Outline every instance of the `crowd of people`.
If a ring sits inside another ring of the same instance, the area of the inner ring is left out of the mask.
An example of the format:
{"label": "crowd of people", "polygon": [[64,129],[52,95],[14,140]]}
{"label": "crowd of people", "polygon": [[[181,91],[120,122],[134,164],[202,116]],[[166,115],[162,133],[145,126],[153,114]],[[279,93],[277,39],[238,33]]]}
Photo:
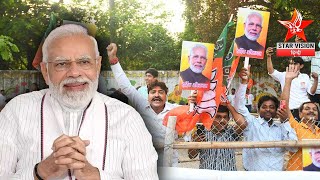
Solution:
{"label": "crowd of people", "polygon": [[[181,105],[167,102],[168,88],[166,84],[158,79],[158,71],[153,68],[148,69],[145,74],[146,85],[137,90],[131,83],[120,65],[120,61],[117,56],[117,44],[111,43],[106,49],[111,69],[120,91],[127,97],[126,101],[132,106],[97,92],[102,57],[99,53],[96,40],[90,35],[84,27],[73,24],[60,26],[52,31],[45,40],[42,48],[43,54],[43,59],[41,63],[41,72],[49,88],[32,92],[18,96],[5,105],[0,114],[0,177],[24,179],[68,179],[72,178],[83,179],[158,179],[157,172],[157,166],[163,166],[163,161],[164,148],[154,148],[164,143],[167,127],[163,125],[163,119],[170,110]],[[229,142],[242,140],[247,141],[278,141],[310,139],[320,139],[320,129],[316,125],[319,113],[318,102],[311,102],[307,94],[314,95],[317,89],[318,81],[318,73],[311,73],[312,82],[307,74],[299,73],[304,63],[303,59],[299,57],[291,58],[285,72],[279,72],[273,68],[271,59],[272,53],[272,48],[268,48],[266,52],[267,56],[267,71],[276,80],[280,82],[282,91],[281,97],[266,95],[259,98],[257,106],[258,117],[250,113],[252,106],[253,97],[247,88],[250,75],[249,68],[242,68],[239,73],[240,83],[237,89],[232,89],[229,97],[231,101],[221,102],[213,122],[211,130],[203,129],[194,133],[191,140],[196,142],[211,141]],[[302,148],[283,148],[244,148],[242,152],[243,168],[248,171],[265,171],[302,170]],[[199,153],[200,161],[199,168],[229,171],[237,170],[235,163],[235,149],[189,149],[189,158],[195,158]],[[204,56],[197,55],[198,51],[206,55],[202,47],[195,46],[189,60],[202,59],[205,65]],[[173,166],[178,166],[179,151],[175,150],[173,154]],[[188,97],[188,103],[196,103],[196,92]],[[284,168],[285,157],[286,152],[290,152],[290,160]],[[313,166],[318,166],[320,158],[314,158]],[[3,103],[3,91],[0,95],[0,103]],[[281,99],[288,106],[280,106]],[[312,151],[313,156],[317,157],[318,151]],[[231,118],[236,123],[230,126]],[[312,166],[308,169],[316,169]],[[177,96],[182,94],[178,92]]]}

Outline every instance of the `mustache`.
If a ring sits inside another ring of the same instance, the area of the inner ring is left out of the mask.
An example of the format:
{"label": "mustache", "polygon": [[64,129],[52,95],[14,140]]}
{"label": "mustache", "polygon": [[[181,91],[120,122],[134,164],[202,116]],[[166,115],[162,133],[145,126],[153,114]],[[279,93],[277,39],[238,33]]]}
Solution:
{"label": "mustache", "polygon": [[315,113],[311,112],[306,115],[311,115],[315,116]]}
{"label": "mustache", "polygon": [[68,78],[62,81],[61,84],[62,86],[66,84],[73,83],[90,83],[90,80],[86,78],[80,77],[76,77],[78,78]]}
{"label": "mustache", "polygon": [[152,101],[157,101],[155,100],[163,101],[163,99],[159,97],[156,97],[152,98]]}

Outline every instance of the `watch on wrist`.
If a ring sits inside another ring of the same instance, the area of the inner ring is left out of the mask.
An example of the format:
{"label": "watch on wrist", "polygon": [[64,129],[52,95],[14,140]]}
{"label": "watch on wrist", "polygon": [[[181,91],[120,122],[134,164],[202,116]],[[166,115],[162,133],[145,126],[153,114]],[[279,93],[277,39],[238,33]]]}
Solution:
{"label": "watch on wrist", "polygon": [[34,167],[34,173],[36,176],[38,180],[45,180],[39,175],[38,171],[38,167],[39,163],[37,163]]}

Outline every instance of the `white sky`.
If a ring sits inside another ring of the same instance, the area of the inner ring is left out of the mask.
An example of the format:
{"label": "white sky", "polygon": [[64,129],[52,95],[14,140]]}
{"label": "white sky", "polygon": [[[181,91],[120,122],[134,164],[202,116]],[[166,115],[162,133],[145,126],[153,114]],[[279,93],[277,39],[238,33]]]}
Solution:
{"label": "white sky", "polygon": [[173,14],[173,16],[169,22],[167,23],[166,28],[172,33],[179,32],[183,32],[185,27],[185,21],[182,17],[183,11],[184,13],[185,6],[182,2],[182,0],[159,0],[162,1],[165,5],[165,10]]}
{"label": "white sky", "polygon": [[[182,16],[185,6],[182,2],[182,0],[150,0],[151,2],[152,3],[157,4],[161,3],[161,2],[165,4],[164,9],[166,11],[172,14],[174,16],[170,18],[172,19],[168,19],[168,23],[167,23],[164,25],[168,30],[170,33],[174,34],[178,32],[183,32],[185,27],[185,22],[182,17]],[[64,0],[64,3],[66,4],[70,4],[74,1],[72,0]],[[50,0],[50,2],[59,2],[59,0]],[[93,3],[91,4],[95,4],[96,0],[89,0]],[[139,0],[142,2],[140,3],[145,3],[145,1],[143,0]],[[154,12],[157,13],[162,13],[160,12]]]}

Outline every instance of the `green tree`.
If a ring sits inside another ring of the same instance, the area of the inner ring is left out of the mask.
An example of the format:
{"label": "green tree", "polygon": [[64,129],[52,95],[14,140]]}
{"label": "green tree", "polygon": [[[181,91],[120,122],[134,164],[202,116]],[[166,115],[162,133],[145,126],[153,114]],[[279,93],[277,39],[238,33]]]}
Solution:
{"label": "green tree", "polygon": [[[163,4],[158,4],[157,6],[147,7],[148,1],[143,4],[135,0],[127,1],[119,0],[110,2],[113,7],[111,12],[107,12],[108,15],[102,16],[98,23],[98,27],[106,27],[106,31],[99,31],[104,34],[99,37],[108,37],[111,33],[112,35],[106,44],[110,44],[110,41],[114,42],[118,44],[118,53],[121,64],[124,69],[137,70],[146,69],[150,67],[154,67],[158,69],[172,69],[176,70],[179,69],[180,59],[180,49],[178,49],[175,41],[168,34],[167,30],[162,25],[165,21],[168,14],[165,12],[159,15],[154,14],[150,11],[158,8],[162,8]],[[106,45],[104,45],[103,53],[106,54],[105,49]],[[110,25],[109,28],[104,25]]]}
{"label": "green tree", "polygon": [[0,69],[6,69],[6,63],[4,62],[10,62],[14,63],[13,60],[13,53],[15,53],[19,52],[19,51],[18,47],[14,44],[12,43],[13,39],[7,36],[0,35]]}

